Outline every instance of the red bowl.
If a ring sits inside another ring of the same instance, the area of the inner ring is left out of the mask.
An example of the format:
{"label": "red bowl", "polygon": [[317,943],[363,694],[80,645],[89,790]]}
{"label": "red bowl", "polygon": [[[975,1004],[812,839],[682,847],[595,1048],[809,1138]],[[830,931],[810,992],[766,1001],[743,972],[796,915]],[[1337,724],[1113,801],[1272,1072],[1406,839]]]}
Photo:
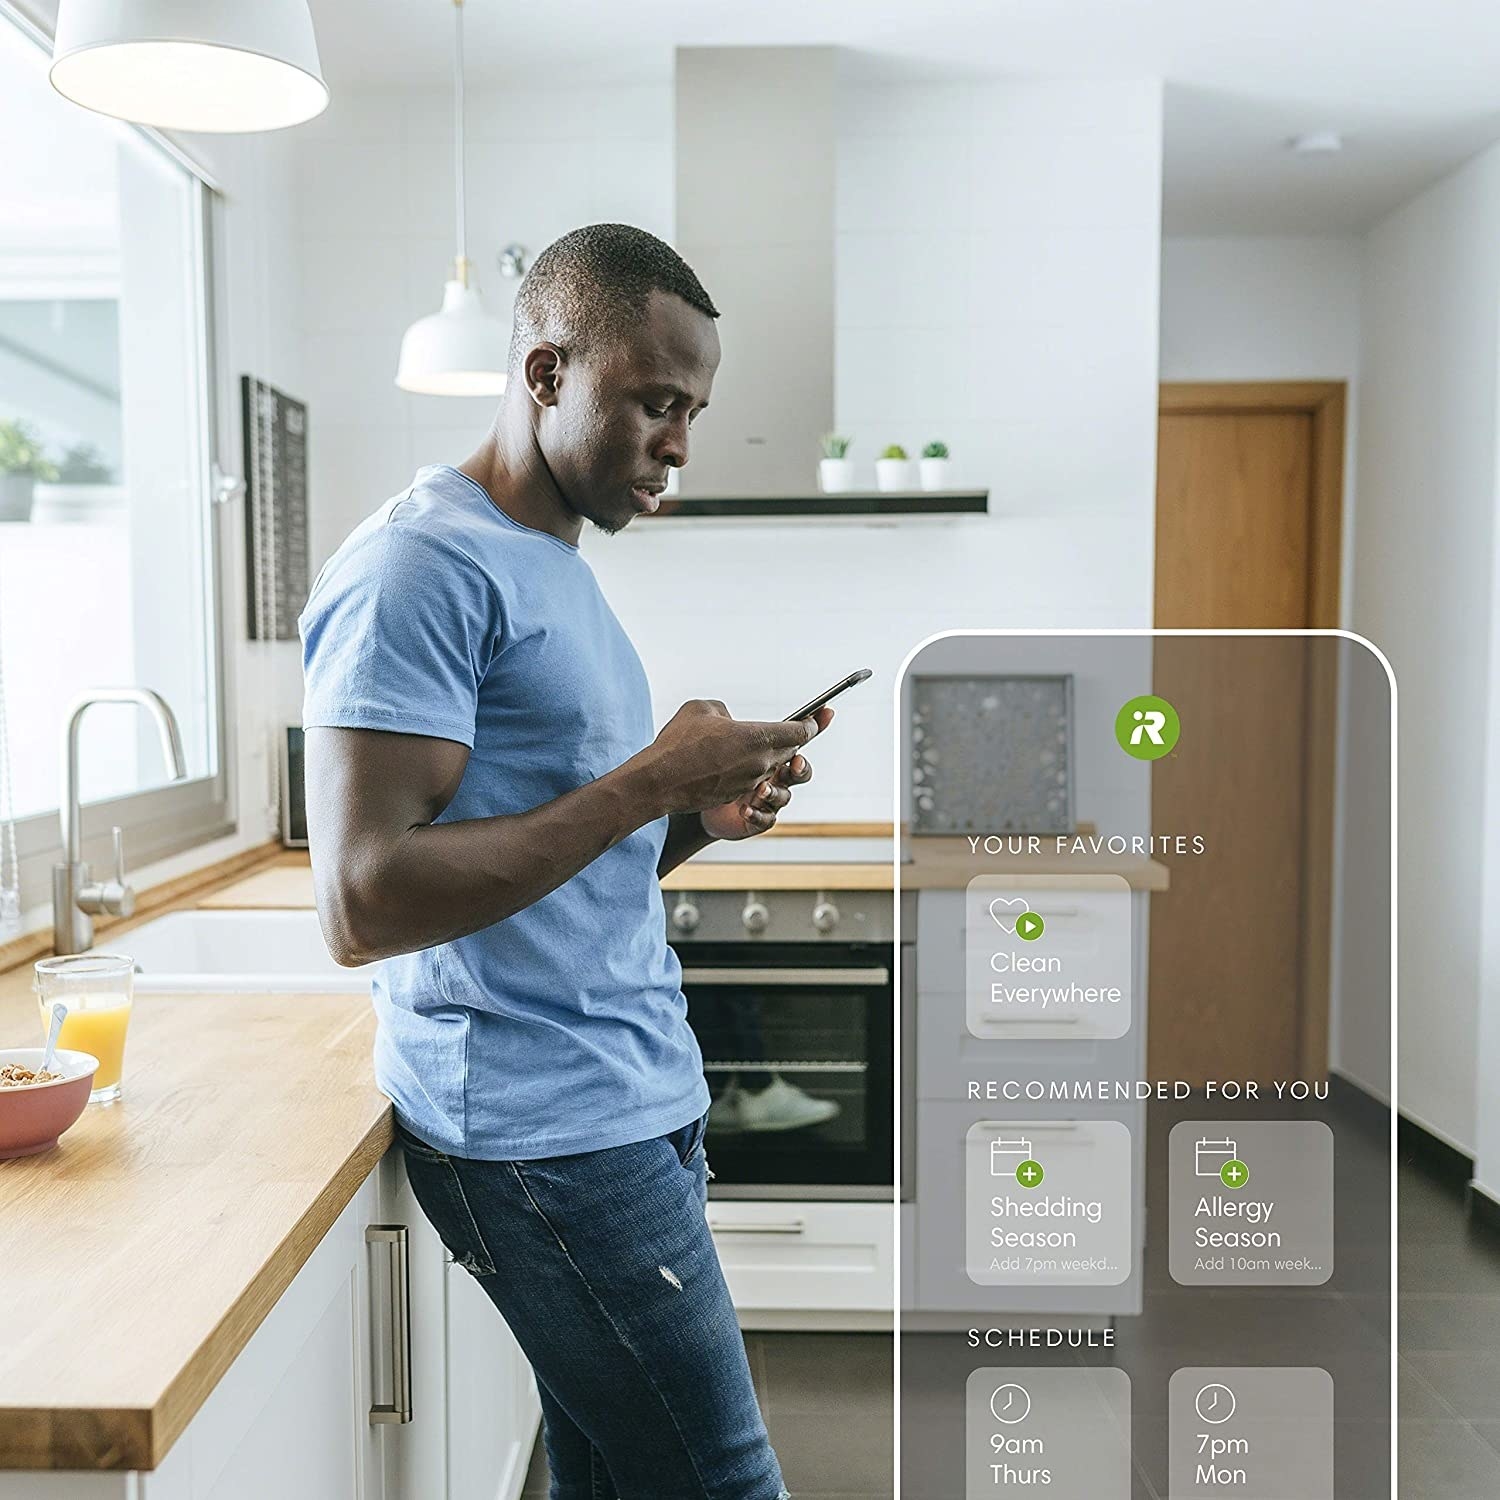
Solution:
{"label": "red bowl", "polygon": [[[12,1087],[0,1087],[0,1160],[41,1153],[55,1147],[59,1138],[84,1112],[99,1063],[94,1056],[82,1052],[59,1049],[55,1054],[52,1068],[65,1076],[45,1083]],[[45,1051],[44,1047],[0,1049],[0,1066],[12,1062],[34,1070],[39,1068]]]}

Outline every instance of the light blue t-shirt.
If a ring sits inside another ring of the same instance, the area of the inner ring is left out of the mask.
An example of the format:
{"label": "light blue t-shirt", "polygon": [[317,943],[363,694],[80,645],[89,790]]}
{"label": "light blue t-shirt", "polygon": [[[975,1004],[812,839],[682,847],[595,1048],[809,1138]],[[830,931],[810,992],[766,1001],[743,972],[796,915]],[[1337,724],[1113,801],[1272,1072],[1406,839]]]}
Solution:
{"label": "light blue t-shirt", "polygon": [[[653,737],[649,688],[640,660],[576,547],[507,518],[479,485],[449,466],[420,469],[411,487],[364,520],[323,567],[300,621],[305,669],[304,724],[411,733],[462,742],[472,751],[457,792],[438,823],[527,811],[599,777],[641,750]],[[372,990],[377,1013],[376,1074],[403,1124],[418,1137],[452,1154],[503,1161],[573,1154],[654,1138],[698,1119],[709,1103],[701,1055],[686,1018],[680,967],[665,938],[665,914],[656,872],[668,822],[661,818],[635,831],[543,899],[487,929],[381,964]]]}

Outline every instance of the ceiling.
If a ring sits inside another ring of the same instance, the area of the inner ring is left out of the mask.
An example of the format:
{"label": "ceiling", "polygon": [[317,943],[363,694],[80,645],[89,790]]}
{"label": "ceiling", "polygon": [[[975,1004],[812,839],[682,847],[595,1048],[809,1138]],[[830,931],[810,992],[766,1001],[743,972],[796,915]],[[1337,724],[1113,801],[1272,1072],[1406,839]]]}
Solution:
{"label": "ceiling", "polygon": [[[528,83],[667,79],[675,45],[836,44],[852,49],[870,74],[932,78],[963,76],[1162,77],[1166,82],[1165,226],[1173,234],[1358,232],[1500,135],[1500,7],[1491,0],[990,0],[535,0],[466,0],[469,76]],[[311,0],[326,75],[332,87],[444,86],[449,76],[452,0]],[[1344,133],[1346,149],[1335,158],[1301,158],[1284,149],[1289,135],[1324,128]],[[43,20],[55,13],[56,0],[20,0]]]}
{"label": "ceiling", "polygon": [[[471,77],[581,81],[667,78],[674,45],[837,44],[857,50],[869,71],[927,77],[961,75],[1160,76],[1167,80],[1165,218],[1169,234],[1358,232],[1500,135],[1500,7],[1487,0],[1344,0],[1039,0],[734,0],[586,0],[518,5],[498,0],[467,0],[465,11]],[[326,73],[332,85],[444,83],[448,75],[451,0],[311,0]],[[1342,131],[1347,145],[1337,157],[1301,158],[1284,149],[1288,136],[1317,128]]]}

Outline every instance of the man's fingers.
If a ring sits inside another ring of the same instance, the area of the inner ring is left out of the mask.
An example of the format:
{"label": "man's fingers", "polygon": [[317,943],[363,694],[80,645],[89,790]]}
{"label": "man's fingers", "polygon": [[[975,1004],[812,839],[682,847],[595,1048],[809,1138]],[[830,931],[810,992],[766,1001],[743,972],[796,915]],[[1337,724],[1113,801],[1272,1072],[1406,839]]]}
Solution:
{"label": "man's fingers", "polygon": [[798,754],[777,769],[776,781],[783,786],[803,785],[812,779],[812,767],[810,761],[804,756]]}
{"label": "man's fingers", "polygon": [[753,805],[745,808],[743,814],[746,825],[759,832],[763,832],[773,826],[776,821],[776,813],[764,811]]}
{"label": "man's fingers", "polygon": [[790,802],[791,795],[790,791],[774,782],[763,782],[757,787],[750,800],[750,805],[758,809],[776,812],[782,809]]}

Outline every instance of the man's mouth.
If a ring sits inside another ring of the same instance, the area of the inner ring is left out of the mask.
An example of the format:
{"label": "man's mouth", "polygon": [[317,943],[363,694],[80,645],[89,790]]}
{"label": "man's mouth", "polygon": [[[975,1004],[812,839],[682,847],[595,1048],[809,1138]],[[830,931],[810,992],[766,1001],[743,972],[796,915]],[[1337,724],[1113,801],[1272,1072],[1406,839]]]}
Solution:
{"label": "man's mouth", "polygon": [[659,507],[661,494],[665,486],[654,482],[634,485],[630,491],[632,500],[639,512],[645,514],[654,513]]}

